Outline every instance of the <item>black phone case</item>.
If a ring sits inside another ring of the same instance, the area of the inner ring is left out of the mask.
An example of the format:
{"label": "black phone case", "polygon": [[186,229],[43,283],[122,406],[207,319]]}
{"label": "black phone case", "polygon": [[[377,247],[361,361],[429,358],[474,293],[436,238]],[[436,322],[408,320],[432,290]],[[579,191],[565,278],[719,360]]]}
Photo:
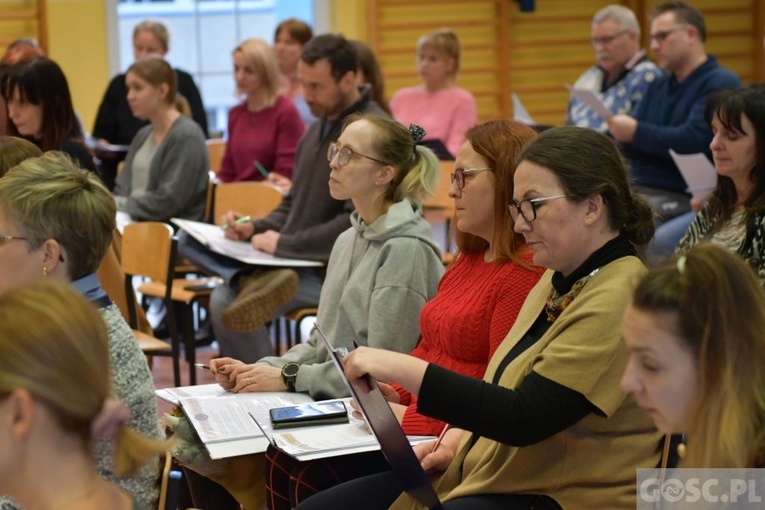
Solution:
{"label": "black phone case", "polygon": [[293,428],[303,426],[311,426],[331,424],[348,423],[349,421],[347,410],[344,412],[338,412],[322,415],[304,416],[287,419],[274,419],[274,411],[278,411],[279,408],[274,408],[269,411],[273,429]]}

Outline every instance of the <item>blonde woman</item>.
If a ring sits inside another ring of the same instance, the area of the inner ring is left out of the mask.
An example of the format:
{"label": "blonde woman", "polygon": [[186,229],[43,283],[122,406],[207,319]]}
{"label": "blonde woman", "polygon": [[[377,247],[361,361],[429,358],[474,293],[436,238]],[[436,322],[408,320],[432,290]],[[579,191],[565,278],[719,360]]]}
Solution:
{"label": "blonde woman", "polygon": [[686,433],[686,451],[680,467],[695,468],[765,468],[765,336],[765,295],[756,276],[741,257],[718,245],[703,243],[695,246],[677,260],[651,272],[642,279],[626,312],[622,329],[625,342],[631,353],[630,361],[621,381],[622,389],[633,393],[638,403],[651,417],[659,430],[667,434]]}
{"label": "blonde woman", "polygon": [[244,41],[233,50],[234,76],[238,93],[243,96],[244,101],[230,110],[228,124],[228,139],[218,178],[222,182],[269,180],[276,183],[292,178],[296,146],[305,129],[304,125],[294,104],[286,95],[279,94],[279,71],[276,58],[270,46],[264,40],[252,38]]}
{"label": "blonde woman", "polygon": [[117,178],[114,192],[118,209],[127,212],[136,220],[166,221],[173,217],[195,220],[202,220],[204,213],[206,192],[208,185],[209,158],[203,133],[197,124],[181,114],[175,106],[177,89],[175,71],[160,57],[150,55],[141,59],[129,68],[126,76],[127,100],[134,115],[150,120],[150,124],[138,131],[130,146],[123,170]]}
{"label": "blonde woman", "polygon": [[[116,212],[114,202],[108,191],[93,173],[79,168],[62,153],[51,151],[40,157],[26,159],[0,179],[0,295],[44,281],[55,281],[69,285],[88,299],[108,329],[108,358],[100,364],[100,369],[111,374],[111,392],[130,409],[130,427],[149,437],[161,437],[153,381],[144,356],[116,305],[108,297],[95,273],[111,244]],[[158,464],[150,463],[133,477],[118,479],[114,459],[114,443],[107,440],[97,440],[91,452],[95,468],[102,477],[118,484],[131,494],[139,508],[150,508],[156,505],[158,494]],[[23,369],[35,374],[40,371],[26,365]],[[90,370],[83,366],[77,370],[86,375]],[[7,331],[4,323],[0,335]],[[5,360],[14,359],[3,354]]]}
{"label": "blonde woman", "polygon": [[477,108],[475,99],[471,93],[455,84],[460,65],[460,43],[455,33],[447,29],[443,29],[423,36],[418,40],[416,62],[418,75],[423,84],[398,90],[391,99],[390,106],[394,117],[406,126],[413,122],[420,125],[428,132],[428,140],[439,139],[453,156],[465,140],[465,132],[477,122]]}
{"label": "blonde woman", "polygon": [[[10,291],[0,296],[0,358],[12,361],[0,373],[0,492],[8,495],[28,509],[61,508],[129,510],[142,507],[131,495],[99,476],[91,454],[91,429],[110,393],[109,351],[107,331],[99,312],[82,296],[60,283],[46,282]],[[129,473],[164,450],[164,443],[146,438],[123,425],[117,433],[117,471],[122,475]]]}

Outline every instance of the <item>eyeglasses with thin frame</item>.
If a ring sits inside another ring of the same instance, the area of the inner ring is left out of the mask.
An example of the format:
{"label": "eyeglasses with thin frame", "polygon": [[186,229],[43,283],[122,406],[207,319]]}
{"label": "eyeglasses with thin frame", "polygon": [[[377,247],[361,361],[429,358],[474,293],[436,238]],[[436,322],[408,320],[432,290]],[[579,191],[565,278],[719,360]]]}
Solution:
{"label": "eyeglasses with thin frame", "polygon": [[563,194],[559,195],[529,199],[526,199],[519,202],[514,199],[507,207],[513,221],[515,223],[520,215],[527,223],[531,223],[536,219],[538,206],[536,204],[547,201],[560,198],[566,198],[567,196]]}
{"label": "eyeglasses with thin frame", "polygon": [[684,29],[686,27],[680,26],[657,32],[649,37],[648,44],[654,41],[658,44],[662,44],[667,38],[670,35],[674,32]]}
{"label": "eyeglasses with thin frame", "polygon": [[459,189],[463,189],[465,186],[465,175],[471,175],[485,171],[492,171],[492,169],[487,167],[469,167],[467,168],[456,168],[454,172],[450,174],[450,179],[451,183],[456,182]]}
{"label": "eyeglasses with thin frame", "polygon": [[354,155],[360,156],[373,161],[379,164],[385,165],[389,165],[388,163],[360,153],[347,146],[340,147],[337,142],[333,142],[328,146],[327,159],[331,162],[337,155],[339,166],[344,166],[348,164]]}
{"label": "eyeglasses with thin frame", "polygon": [[4,245],[7,242],[11,240],[27,240],[27,238],[25,237],[14,236],[5,234],[0,234],[0,246]]}
{"label": "eyeglasses with thin frame", "polygon": [[592,46],[601,45],[609,45],[615,41],[619,37],[627,33],[627,30],[622,30],[611,36],[595,37],[591,38],[590,42]]}

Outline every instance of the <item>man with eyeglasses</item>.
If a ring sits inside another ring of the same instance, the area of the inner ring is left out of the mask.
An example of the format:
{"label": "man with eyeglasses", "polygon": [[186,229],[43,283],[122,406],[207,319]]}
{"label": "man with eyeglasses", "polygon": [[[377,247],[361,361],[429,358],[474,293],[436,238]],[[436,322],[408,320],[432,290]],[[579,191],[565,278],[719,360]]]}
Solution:
{"label": "man with eyeglasses", "polygon": [[[330,196],[328,186],[330,169],[327,155],[332,143],[339,137],[344,120],[354,112],[387,115],[372,98],[370,86],[357,87],[356,82],[356,48],[341,35],[325,34],[313,38],[303,47],[297,71],[310,112],[318,118],[309,128],[299,142],[296,153],[292,187],[279,206],[267,217],[244,223],[234,221],[244,215],[235,213],[227,214],[225,223],[232,225],[226,232],[227,237],[250,241],[255,248],[279,257],[327,261],[334,243],[338,236],[350,226],[350,214],[354,209],[351,201],[337,201]],[[298,308],[317,306],[324,276],[324,269],[296,268],[298,277],[297,294],[285,304],[265,311],[263,305],[275,303],[277,298],[287,294],[295,279],[289,270],[270,271],[265,277],[252,266],[215,254],[189,236],[181,235],[179,251],[200,268],[223,277],[226,283],[213,290],[210,304],[214,334],[220,346],[220,354],[251,364],[273,353],[267,329],[262,325],[270,318]],[[266,317],[262,322],[253,318]]]}
{"label": "man with eyeglasses", "polygon": [[[574,88],[590,90],[598,96],[613,114],[630,114],[644,94],[648,87],[662,72],[655,64],[648,59],[645,51],[640,48],[640,27],[633,11],[624,6],[612,4],[605,7],[597,12],[592,19],[591,34],[591,42],[598,63],[583,73],[574,84]],[[567,124],[589,128],[605,134],[608,130],[607,122],[579,98],[571,96],[566,120]]]}
{"label": "man with eyeglasses", "polygon": [[609,130],[616,140],[623,143],[625,155],[630,161],[634,191],[645,194],[662,222],[690,212],[691,208],[686,184],[670,156],[669,149],[681,154],[705,153],[711,158],[709,146],[713,134],[705,119],[705,107],[709,97],[720,91],[740,87],[742,83],[736,74],[720,66],[714,56],[707,54],[705,49],[706,31],[704,18],[695,7],[683,2],[666,2],[655,7],[651,12],[651,27],[650,48],[655,54],[657,62],[666,74],[653,82],[632,115],[615,115],[608,120]]}

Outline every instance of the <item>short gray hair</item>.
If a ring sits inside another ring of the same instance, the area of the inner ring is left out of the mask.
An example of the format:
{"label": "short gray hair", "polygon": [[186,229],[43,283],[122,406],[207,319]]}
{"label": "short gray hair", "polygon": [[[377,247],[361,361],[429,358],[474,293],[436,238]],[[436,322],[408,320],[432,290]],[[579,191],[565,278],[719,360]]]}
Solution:
{"label": "short gray hair", "polygon": [[607,21],[615,21],[621,30],[627,30],[636,32],[639,40],[641,31],[638,21],[633,11],[628,8],[621,5],[611,4],[599,10],[593,17],[592,24],[595,24]]}
{"label": "short gray hair", "polygon": [[144,31],[152,33],[157,39],[163,47],[166,52],[169,51],[169,44],[170,36],[169,31],[166,25],[160,21],[155,19],[148,19],[140,22],[134,27],[133,34],[133,39],[134,41],[139,32]]}

